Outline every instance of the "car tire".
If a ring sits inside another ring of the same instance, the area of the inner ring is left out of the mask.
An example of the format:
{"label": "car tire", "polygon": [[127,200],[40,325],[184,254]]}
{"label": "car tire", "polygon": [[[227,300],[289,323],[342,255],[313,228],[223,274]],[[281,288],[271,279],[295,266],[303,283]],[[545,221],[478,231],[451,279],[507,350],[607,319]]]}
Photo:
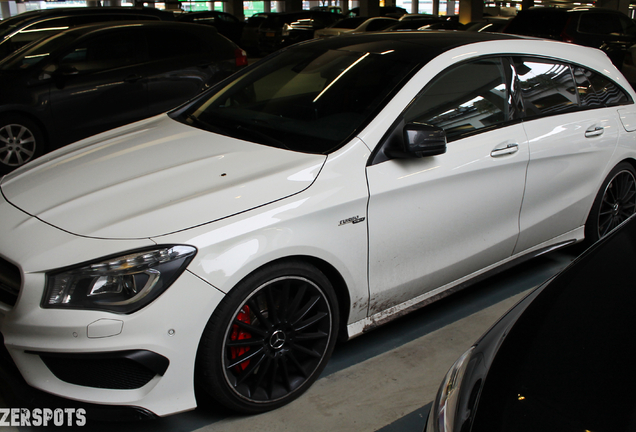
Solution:
{"label": "car tire", "polygon": [[44,136],[40,128],[36,123],[29,119],[21,116],[8,116],[0,119],[0,173],[6,173],[42,155],[44,151]]}
{"label": "car tire", "polygon": [[295,399],[310,387],[324,368],[334,348],[339,321],[338,307],[333,287],[327,277],[315,267],[300,261],[284,261],[259,269],[239,283],[221,302],[210,319],[204,331],[197,356],[196,371],[196,385],[219,403],[237,412],[253,414],[268,411],[284,405]]}
{"label": "car tire", "polygon": [[586,241],[590,244],[597,241],[630,217],[636,212],[636,171],[631,164],[624,162],[617,165],[608,175],[604,181],[596,197],[586,223],[585,230]]}

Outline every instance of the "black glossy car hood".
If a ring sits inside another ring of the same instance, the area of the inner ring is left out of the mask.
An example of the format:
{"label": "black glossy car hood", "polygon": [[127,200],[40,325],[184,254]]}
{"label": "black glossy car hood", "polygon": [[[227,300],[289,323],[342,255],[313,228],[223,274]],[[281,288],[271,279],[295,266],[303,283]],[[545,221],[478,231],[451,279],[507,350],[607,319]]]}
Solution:
{"label": "black glossy car hood", "polygon": [[521,431],[626,431],[636,429],[636,371],[632,345],[636,339],[636,294],[634,264],[636,260],[636,219],[632,219],[591,248],[571,265],[527,300],[518,305],[514,325],[505,319],[493,328],[477,346],[477,351],[487,353],[503,339],[490,366],[482,389],[472,427],[472,432]]}

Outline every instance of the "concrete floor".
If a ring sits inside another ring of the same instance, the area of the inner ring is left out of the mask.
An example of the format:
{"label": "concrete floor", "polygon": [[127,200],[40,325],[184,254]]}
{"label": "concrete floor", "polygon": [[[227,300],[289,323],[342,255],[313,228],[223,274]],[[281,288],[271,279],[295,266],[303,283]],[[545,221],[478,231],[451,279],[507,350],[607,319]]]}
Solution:
{"label": "concrete floor", "polygon": [[[422,431],[428,412],[443,377],[456,358],[460,355],[503,314],[529,291],[567,265],[575,256],[575,252],[566,250],[538,258],[483,282],[360,337],[336,347],[334,355],[322,376],[306,394],[291,404],[275,411],[255,416],[229,416],[219,409],[199,409],[155,421],[109,424],[90,422],[80,429],[88,431],[149,432],[175,431],[220,432],[240,432],[250,430],[261,432],[365,431],[400,432]],[[43,428],[2,427],[2,432],[48,430]],[[1,399],[0,406],[6,406]]]}

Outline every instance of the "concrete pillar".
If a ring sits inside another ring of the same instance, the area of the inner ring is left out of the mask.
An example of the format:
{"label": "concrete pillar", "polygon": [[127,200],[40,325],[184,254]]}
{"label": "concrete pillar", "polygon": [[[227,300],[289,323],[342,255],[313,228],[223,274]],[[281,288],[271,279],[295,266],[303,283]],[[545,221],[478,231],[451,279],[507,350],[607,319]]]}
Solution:
{"label": "concrete pillar", "polygon": [[100,1],[98,0],[87,0],[86,2],[86,6],[89,7],[97,7],[101,6]]}
{"label": "concrete pillar", "polygon": [[521,6],[522,10],[526,10],[534,6],[534,0],[522,0],[522,4]]}
{"label": "concrete pillar", "polygon": [[455,14],[456,1],[454,0],[448,0],[446,4],[446,15],[449,16],[454,16]]}
{"label": "concrete pillar", "polygon": [[11,9],[11,4],[12,2],[15,7],[15,2],[2,1],[1,3],[0,1],[0,17],[3,19],[9,18],[13,15]]}
{"label": "concrete pillar", "polygon": [[243,0],[230,0],[223,3],[223,10],[233,15],[241,21],[245,20]]}
{"label": "concrete pillar", "polygon": [[278,0],[274,2],[276,7],[276,12],[284,12],[286,11],[285,6],[285,1],[279,0]]}
{"label": "concrete pillar", "polygon": [[309,5],[310,9],[314,7],[318,7],[321,6],[321,2],[316,0],[314,1],[309,1]]}
{"label": "concrete pillar", "polygon": [[121,0],[104,0],[103,2],[103,6],[121,6]]}
{"label": "concrete pillar", "polygon": [[263,6],[265,14],[266,13],[270,13],[271,11],[271,1],[267,0],[263,2]]}
{"label": "concrete pillar", "polygon": [[432,14],[436,16],[439,16],[440,14],[440,0],[433,0],[432,10]]}
{"label": "concrete pillar", "polygon": [[410,13],[414,14],[419,13],[419,0],[412,0],[411,4],[411,8]]}
{"label": "concrete pillar", "polygon": [[629,10],[630,0],[600,0],[596,2],[596,6],[610,9],[617,10],[624,13],[629,16]]}
{"label": "concrete pillar", "polygon": [[285,12],[291,12],[302,11],[302,0],[286,0],[284,1],[285,7]]}
{"label": "concrete pillar", "polygon": [[474,21],[480,20],[483,16],[483,12],[484,4],[483,0],[460,0],[460,8],[459,21],[464,24]]}
{"label": "concrete pillar", "polygon": [[380,15],[380,7],[379,0],[362,0],[360,3],[360,16],[364,16],[371,17]]}

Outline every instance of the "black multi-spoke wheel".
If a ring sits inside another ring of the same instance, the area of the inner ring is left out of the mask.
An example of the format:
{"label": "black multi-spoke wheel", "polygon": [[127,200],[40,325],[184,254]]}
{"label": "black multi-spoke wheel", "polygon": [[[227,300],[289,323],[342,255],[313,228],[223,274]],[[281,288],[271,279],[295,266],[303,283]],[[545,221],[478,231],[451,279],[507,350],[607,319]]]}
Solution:
{"label": "black multi-spoke wheel", "polygon": [[587,221],[586,226],[586,236],[589,241],[593,242],[603,237],[631,216],[636,212],[636,172],[630,164],[626,163],[621,163],[612,170],[604,182],[597,196]]}
{"label": "black multi-spoke wheel", "polygon": [[13,116],[0,119],[0,173],[7,172],[20,166],[34,159],[43,153],[43,136],[38,126],[33,122],[26,118]]}
{"label": "black multi-spoke wheel", "polygon": [[264,269],[247,278],[228,295],[211,318],[201,342],[197,363],[197,375],[200,383],[211,396],[230,408],[243,412],[253,413],[266,411],[284,405],[297,397],[313,383],[326,364],[335,344],[335,335],[338,323],[337,306],[333,289],[327,278],[316,269],[301,262],[289,262]]}

